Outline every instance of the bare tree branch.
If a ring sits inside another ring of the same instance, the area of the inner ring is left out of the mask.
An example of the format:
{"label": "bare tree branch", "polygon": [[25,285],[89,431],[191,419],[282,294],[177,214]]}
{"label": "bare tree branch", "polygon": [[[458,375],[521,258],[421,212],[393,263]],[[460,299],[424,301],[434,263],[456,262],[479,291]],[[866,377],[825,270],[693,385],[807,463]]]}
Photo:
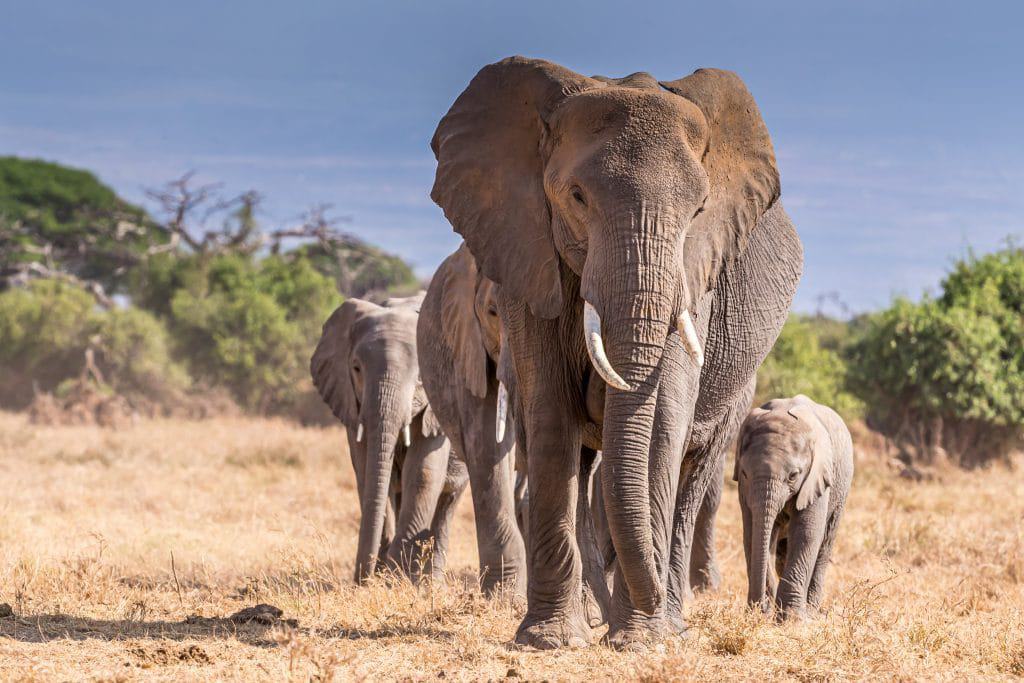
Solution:
{"label": "bare tree branch", "polygon": [[25,286],[34,279],[55,279],[69,283],[90,293],[101,307],[108,309],[112,308],[116,305],[99,282],[84,280],[64,271],[51,268],[39,262],[16,263],[9,274],[1,276],[6,287]]}

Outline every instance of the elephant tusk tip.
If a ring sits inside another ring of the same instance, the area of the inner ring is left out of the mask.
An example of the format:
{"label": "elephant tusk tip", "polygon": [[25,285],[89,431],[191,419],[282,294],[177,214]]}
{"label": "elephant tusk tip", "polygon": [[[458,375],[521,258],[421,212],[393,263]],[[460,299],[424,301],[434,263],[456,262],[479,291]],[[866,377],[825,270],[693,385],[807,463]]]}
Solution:
{"label": "elephant tusk tip", "polygon": [[622,391],[632,391],[631,387],[616,371],[607,357],[602,339],[600,315],[589,301],[584,300],[584,335],[588,354],[592,364],[598,373],[607,384]]}
{"label": "elephant tusk tip", "polygon": [[687,353],[692,357],[699,368],[703,367],[705,359],[703,349],[701,344],[692,318],[688,310],[684,310],[677,318],[676,327]]}
{"label": "elephant tusk tip", "polygon": [[504,440],[507,420],[508,400],[507,390],[504,384],[499,381],[496,410],[496,424],[495,433],[496,443],[501,444]]}

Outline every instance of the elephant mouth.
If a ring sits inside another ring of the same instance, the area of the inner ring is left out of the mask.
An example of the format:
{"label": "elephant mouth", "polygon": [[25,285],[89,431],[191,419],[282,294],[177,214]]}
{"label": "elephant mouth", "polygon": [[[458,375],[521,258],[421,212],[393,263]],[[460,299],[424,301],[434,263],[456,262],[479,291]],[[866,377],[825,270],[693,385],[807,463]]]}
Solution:
{"label": "elephant mouth", "polygon": [[[617,372],[608,358],[603,340],[600,314],[590,302],[584,300],[584,334],[588,355],[595,369],[608,385],[623,391],[631,391],[632,387]],[[705,357],[692,317],[688,309],[684,309],[675,319],[675,330],[679,335],[685,349],[699,367],[703,367]]]}

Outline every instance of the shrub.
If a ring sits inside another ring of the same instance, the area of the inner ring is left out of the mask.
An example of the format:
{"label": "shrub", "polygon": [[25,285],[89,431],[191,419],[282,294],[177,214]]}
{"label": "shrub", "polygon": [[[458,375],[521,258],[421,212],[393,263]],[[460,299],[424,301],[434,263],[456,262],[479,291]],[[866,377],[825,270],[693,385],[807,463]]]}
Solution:
{"label": "shrub", "polygon": [[50,392],[84,374],[86,349],[93,348],[95,361],[107,385],[104,389],[119,393],[138,407],[143,402],[163,404],[187,389],[188,380],[181,367],[173,362],[168,351],[168,334],[161,322],[146,311],[114,309],[107,311],[96,308],[93,297],[76,287],[56,280],[36,280],[27,287],[0,292],[0,407],[22,409],[31,402],[36,390]]}
{"label": "shrub", "polygon": [[82,290],[57,281],[40,280],[23,289],[13,289],[0,293],[0,404],[5,408],[22,409],[32,401],[35,387],[43,391],[52,391],[64,380],[79,374],[82,370],[84,352],[96,324],[93,297]]}
{"label": "shrub", "polygon": [[[847,327],[841,321],[792,315],[786,323],[772,351],[759,370],[756,405],[775,397],[791,396],[802,393],[821,403],[831,407],[848,419],[860,417],[863,407],[859,400],[846,389],[847,371],[846,364],[838,349],[839,329]],[[824,329],[835,348],[826,348],[822,339]]]}
{"label": "shrub", "polygon": [[853,385],[868,407],[868,422],[894,439],[907,458],[933,460],[947,457],[967,467],[1006,455],[1019,441],[1024,430],[1024,295],[1024,252],[1014,247],[980,258],[969,256],[957,263],[943,284],[943,296],[914,303],[900,298],[888,309],[869,317],[863,333],[851,350]]}
{"label": "shrub", "polygon": [[[141,299],[165,310],[174,335],[177,355],[185,361],[193,378],[203,386],[227,388],[238,403],[249,410],[266,413],[288,412],[309,389],[307,364],[323,321],[341,301],[332,282],[303,259],[286,259],[272,255],[257,264],[239,254],[209,257],[182,257],[176,265],[158,264],[161,280],[150,282]],[[163,292],[164,287],[180,287],[177,291]],[[162,304],[163,297],[169,297],[169,305]]]}
{"label": "shrub", "polygon": [[146,404],[144,412],[151,413],[174,407],[181,403],[191,382],[183,366],[172,359],[170,338],[166,327],[153,315],[143,310],[131,308],[112,310],[99,317],[96,362],[108,384],[119,394],[126,397],[137,409]]}

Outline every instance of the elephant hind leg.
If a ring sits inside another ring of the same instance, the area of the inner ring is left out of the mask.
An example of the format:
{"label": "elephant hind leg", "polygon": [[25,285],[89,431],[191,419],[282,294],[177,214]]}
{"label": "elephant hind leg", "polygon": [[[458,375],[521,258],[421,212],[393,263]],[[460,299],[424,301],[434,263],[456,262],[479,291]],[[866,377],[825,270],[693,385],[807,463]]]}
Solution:
{"label": "elephant hind leg", "polygon": [[430,529],[433,541],[429,556],[419,562],[423,567],[423,573],[430,576],[435,580],[442,579],[446,566],[450,542],[451,524],[457,504],[468,484],[468,476],[463,468],[463,475],[454,477],[450,475],[438,499]]}
{"label": "elephant hind leg", "polygon": [[594,478],[595,451],[585,448],[582,453],[577,504],[577,539],[580,549],[583,566],[584,603],[590,627],[596,627],[607,621],[611,602],[611,598],[604,572],[604,559],[598,544],[596,527],[592,513],[592,496],[591,491],[602,484]]}
{"label": "elephant hind leg", "polygon": [[827,569],[830,563],[838,524],[842,509],[837,509],[829,518],[822,543],[811,577],[808,589],[807,605],[815,611],[819,610],[824,592],[824,582]]}
{"label": "elephant hind leg", "polygon": [[717,470],[710,481],[701,507],[696,520],[690,562],[689,585],[694,592],[714,592],[720,587],[721,579],[715,548],[715,524],[717,512],[720,505],[724,480],[725,457],[716,457]]}

